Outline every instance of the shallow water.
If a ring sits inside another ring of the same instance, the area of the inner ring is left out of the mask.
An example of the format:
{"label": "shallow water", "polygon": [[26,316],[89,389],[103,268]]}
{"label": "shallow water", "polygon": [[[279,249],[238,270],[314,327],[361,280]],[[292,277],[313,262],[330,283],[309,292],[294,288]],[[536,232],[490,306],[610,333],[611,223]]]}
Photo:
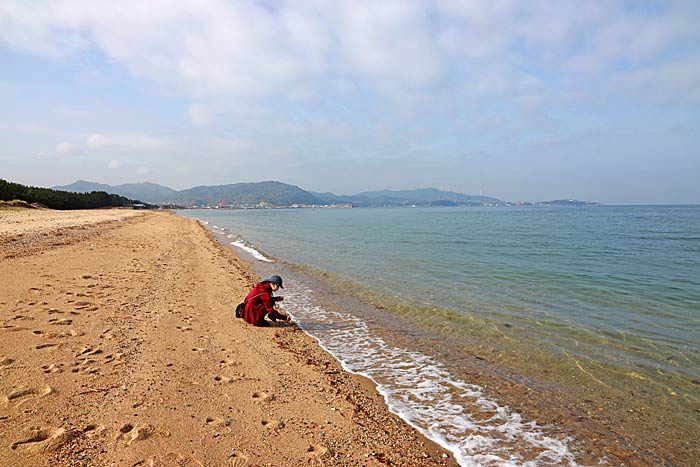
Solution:
{"label": "shallow water", "polygon": [[[430,352],[449,341],[455,350],[478,341],[498,346],[530,346],[537,364],[547,368],[571,361],[602,384],[622,387],[631,384],[659,397],[679,398],[697,405],[700,331],[700,207],[579,207],[575,208],[419,208],[316,210],[192,211],[181,213],[207,221],[217,235],[241,251],[256,255],[262,271],[283,271],[288,281],[285,304],[302,326],[351,370],[369,376],[378,383],[391,408],[434,439],[453,450],[462,465],[578,465],[562,441],[549,436],[532,421],[524,423],[517,414],[484,397],[479,387],[454,377],[447,368],[453,363]],[[356,312],[366,306],[382,310],[419,329],[407,339],[388,340],[387,322],[373,323],[373,312]]]}

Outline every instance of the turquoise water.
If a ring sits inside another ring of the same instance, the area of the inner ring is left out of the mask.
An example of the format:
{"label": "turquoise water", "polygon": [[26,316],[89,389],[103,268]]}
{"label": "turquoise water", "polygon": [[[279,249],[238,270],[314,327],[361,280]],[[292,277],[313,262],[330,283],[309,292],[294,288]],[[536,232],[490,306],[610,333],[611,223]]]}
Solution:
{"label": "turquoise water", "polygon": [[[453,336],[472,339],[476,328],[482,335],[491,330],[517,337],[555,356],[562,355],[610,369],[611,374],[634,375],[640,380],[657,381],[670,393],[680,393],[696,403],[700,363],[700,206],[598,206],[594,207],[404,208],[287,210],[185,211],[181,213],[206,221],[231,238],[240,239],[270,258],[331,273],[336,285],[345,283],[355,295],[427,328],[449,325]],[[316,306],[298,294],[297,301],[307,311]]]}

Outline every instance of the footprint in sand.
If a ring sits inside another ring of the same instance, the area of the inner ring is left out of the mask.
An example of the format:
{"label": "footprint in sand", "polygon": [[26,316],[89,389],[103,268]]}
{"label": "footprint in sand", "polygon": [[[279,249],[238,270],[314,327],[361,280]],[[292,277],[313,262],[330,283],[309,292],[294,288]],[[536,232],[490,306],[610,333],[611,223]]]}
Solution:
{"label": "footprint in sand", "polygon": [[284,423],[278,420],[272,419],[262,419],[261,424],[264,428],[268,429],[275,430],[281,429],[285,427]]}
{"label": "footprint in sand", "polygon": [[11,444],[11,449],[24,448],[36,451],[52,451],[56,450],[67,443],[76,436],[75,432],[66,430],[62,428],[30,428],[28,436]]}
{"label": "footprint in sand", "polygon": [[3,395],[0,399],[7,404],[16,402],[15,407],[18,407],[27,401],[37,397],[44,397],[56,392],[51,386],[46,386],[39,389],[34,388],[22,387],[15,389],[7,394]]}
{"label": "footprint in sand", "polygon": [[104,358],[104,362],[107,363],[111,363],[117,360],[119,364],[122,359],[124,355],[120,352],[115,353],[117,354],[110,354],[105,356]]}
{"label": "footprint in sand", "polygon": [[224,359],[226,360],[221,360],[220,365],[221,368],[227,368],[240,365],[240,363],[234,361],[229,359]]}
{"label": "footprint in sand", "polygon": [[213,377],[214,381],[224,383],[230,383],[234,381],[236,381],[236,379],[220,375],[217,375]]}
{"label": "footprint in sand", "polygon": [[154,427],[150,425],[139,426],[137,425],[132,425],[131,423],[127,423],[120,428],[119,433],[117,440],[125,439],[127,445],[131,445],[134,441],[141,441],[150,438],[154,433]]}
{"label": "footprint in sand", "polygon": [[314,465],[317,463],[322,466],[325,465],[323,458],[330,456],[330,452],[328,448],[320,444],[316,444],[318,445],[313,445],[308,447],[307,451],[310,458],[310,462]]}
{"label": "footprint in sand", "polygon": [[205,350],[206,349],[202,348],[194,347],[196,348],[192,348],[192,351],[196,352],[200,352]]}
{"label": "footprint in sand", "polygon": [[219,426],[228,427],[231,425],[231,422],[225,418],[221,417],[206,417],[205,422],[206,425],[221,427]]}
{"label": "footprint in sand", "polygon": [[190,456],[179,453],[170,453],[165,456],[164,466],[181,467],[205,467],[205,464]]}
{"label": "footprint in sand", "polygon": [[59,373],[63,371],[63,364],[59,363],[60,364],[55,364],[45,365],[41,367],[43,372],[47,374],[55,373]]}
{"label": "footprint in sand", "polygon": [[263,391],[258,391],[260,392],[254,392],[252,396],[253,400],[256,402],[270,401],[273,400],[273,397],[267,393]]}
{"label": "footprint in sand", "polygon": [[51,319],[47,322],[53,325],[71,325],[73,321],[70,319]]}
{"label": "footprint in sand", "polygon": [[178,326],[176,328],[181,331],[192,331],[193,329],[193,328],[185,326],[186,327]]}
{"label": "footprint in sand", "polygon": [[79,372],[90,374],[100,374],[100,369],[92,366],[93,364],[97,363],[96,360],[85,358],[85,359],[74,361],[72,364],[73,368],[71,370],[72,373],[81,373]]}
{"label": "footprint in sand", "polygon": [[243,454],[243,453],[239,451],[234,451],[229,457],[230,461],[229,466],[232,467],[244,467],[248,465],[248,457]]}
{"label": "footprint in sand", "polygon": [[4,396],[3,399],[5,402],[9,402],[20,399],[24,397],[36,394],[36,390],[31,388],[22,388],[13,391]]}
{"label": "footprint in sand", "polygon": [[24,315],[16,315],[11,319],[14,320],[34,320],[34,318],[30,316]]}
{"label": "footprint in sand", "polygon": [[84,333],[79,333],[73,329],[70,329],[66,331],[56,332],[52,332],[44,333],[43,331],[39,332],[33,331],[34,334],[40,335],[45,334],[45,337],[54,339],[55,338],[61,338],[72,337],[80,335],[84,335]]}
{"label": "footprint in sand", "polygon": [[149,457],[149,458],[138,461],[131,466],[133,467],[155,467],[159,465],[154,457]]}
{"label": "footprint in sand", "polygon": [[74,303],[74,305],[76,310],[87,311],[95,311],[99,309],[99,306],[87,301],[81,301]]}
{"label": "footprint in sand", "polygon": [[40,350],[53,347],[60,345],[56,343],[43,343],[45,344],[40,344],[35,347],[36,350]]}
{"label": "footprint in sand", "polygon": [[104,352],[100,349],[94,349],[90,347],[84,347],[79,353],[75,355],[76,357],[90,355],[96,355],[101,354]]}
{"label": "footprint in sand", "polygon": [[0,356],[0,367],[5,367],[11,365],[14,361],[13,359],[6,356]]}

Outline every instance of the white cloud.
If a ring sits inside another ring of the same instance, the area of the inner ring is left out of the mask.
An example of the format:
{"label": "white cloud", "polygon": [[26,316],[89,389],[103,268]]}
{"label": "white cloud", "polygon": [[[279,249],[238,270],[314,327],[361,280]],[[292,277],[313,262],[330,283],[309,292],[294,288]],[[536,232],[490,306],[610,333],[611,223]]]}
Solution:
{"label": "white cloud", "polygon": [[336,66],[345,74],[396,81],[409,85],[429,83],[440,77],[443,67],[441,54],[431,30],[431,22],[427,10],[421,3],[401,0],[391,0],[379,2],[368,0],[350,2],[328,3],[325,17],[334,27],[336,42],[335,46],[338,53]]}
{"label": "white cloud", "polygon": [[86,138],[86,146],[91,149],[98,149],[116,147],[123,149],[136,150],[149,150],[163,148],[168,144],[164,140],[144,134],[111,134],[107,135],[103,134],[93,133]]}
{"label": "white cloud", "polygon": [[189,106],[187,113],[190,121],[194,126],[200,127],[208,125],[211,121],[213,112],[207,107],[203,105],[199,104]]}
{"label": "white cloud", "polygon": [[[384,93],[387,89],[410,93],[416,87],[432,88],[447,79],[462,84],[506,70],[501,76],[516,83],[540,64],[556,69],[567,63],[572,68],[605,74],[619,60],[638,62],[660,56],[679,40],[698,40],[700,13],[692,0],[661,2],[655,13],[631,8],[623,0],[610,0],[605,2],[488,0],[437,0],[433,2],[414,0],[336,0],[292,0],[276,2],[205,0],[162,1],[36,0],[32,2],[8,1],[0,3],[0,41],[24,51],[63,60],[96,50],[137,77],[181,91],[195,99],[282,97],[312,99],[334,89],[338,80],[355,80],[373,92]],[[208,125],[213,114],[195,105],[187,112],[194,125]]]}
{"label": "white cloud", "polygon": [[111,169],[117,169],[121,167],[122,165],[121,161],[114,159],[108,163],[108,168]]}
{"label": "white cloud", "polygon": [[676,101],[680,95],[684,101],[690,102],[696,105],[700,105],[700,53],[689,59],[667,61],[653,68],[640,69],[623,73],[615,80],[614,86],[621,90],[631,90],[637,93],[645,93],[649,96],[662,102]]}
{"label": "white cloud", "polygon": [[62,142],[57,144],[55,149],[58,154],[65,155],[73,155],[79,152],[79,147],[72,143],[66,142]]}

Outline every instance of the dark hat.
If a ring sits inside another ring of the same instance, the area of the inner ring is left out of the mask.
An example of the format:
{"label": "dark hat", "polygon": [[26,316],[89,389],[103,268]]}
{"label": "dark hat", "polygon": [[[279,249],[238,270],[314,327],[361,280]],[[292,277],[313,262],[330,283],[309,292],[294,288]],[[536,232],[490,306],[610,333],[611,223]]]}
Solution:
{"label": "dark hat", "polygon": [[265,282],[273,283],[277,285],[281,288],[285,288],[283,286],[282,278],[278,275],[273,275],[273,276],[266,280]]}

